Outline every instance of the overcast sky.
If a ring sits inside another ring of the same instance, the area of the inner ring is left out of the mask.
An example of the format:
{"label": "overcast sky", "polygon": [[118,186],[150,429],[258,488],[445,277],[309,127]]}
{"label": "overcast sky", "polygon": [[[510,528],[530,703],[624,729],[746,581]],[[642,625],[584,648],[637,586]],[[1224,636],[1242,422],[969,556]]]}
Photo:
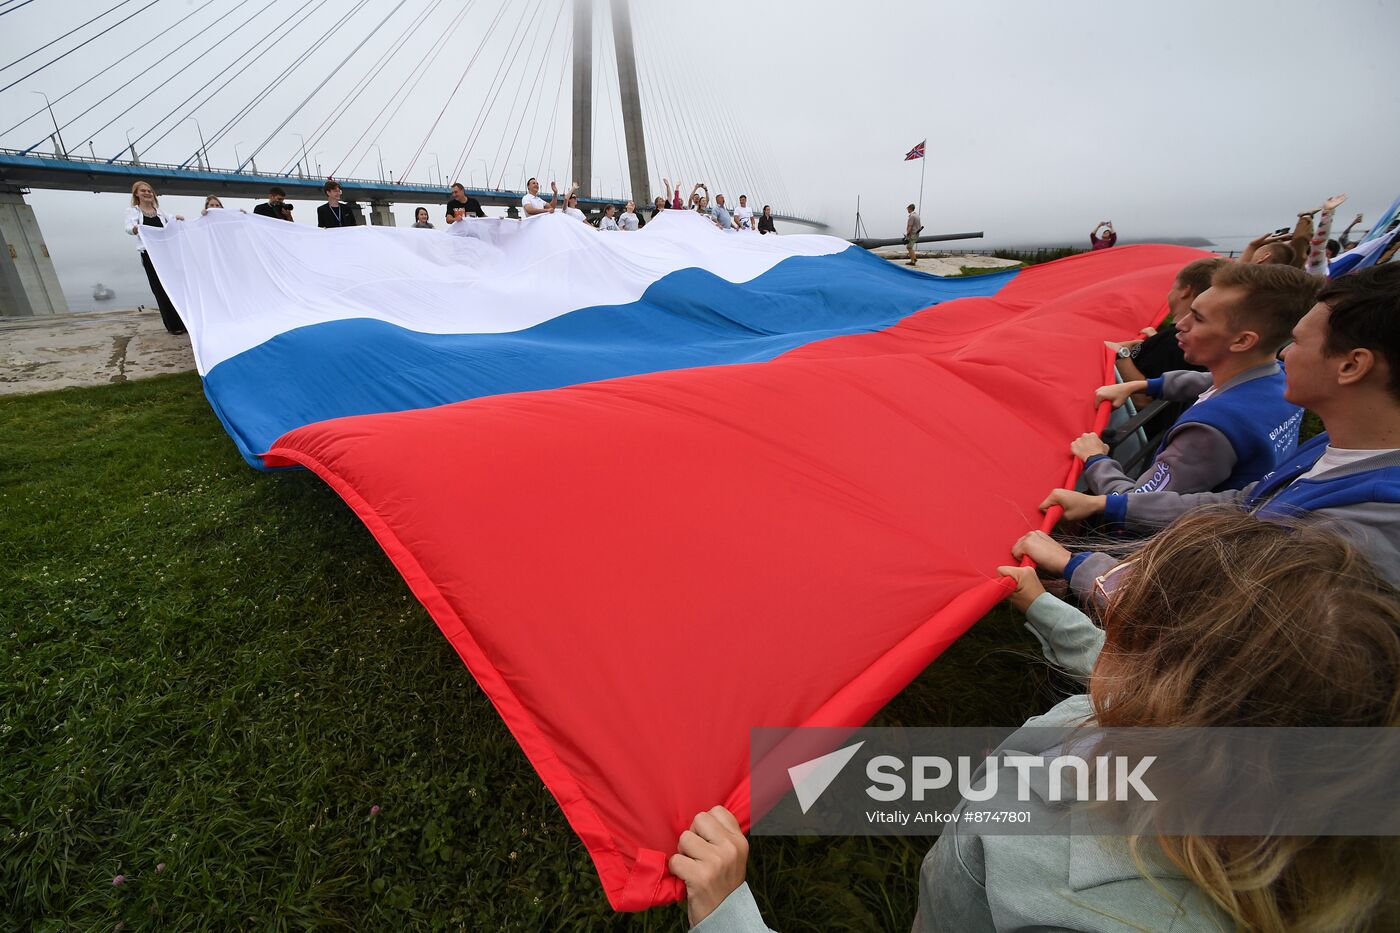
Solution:
{"label": "overcast sky", "polygon": [[[850,237],[858,198],[869,234],[889,237],[902,232],[904,203],[922,198],[926,232],[985,230],[988,244],[1078,243],[1098,220],[1112,219],[1125,239],[1200,235],[1234,247],[1238,238],[1284,225],[1331,194],[1347,192],[1342,221],[1359,211],[1373,218],[1400,193],[1400,93],[1393,62],[1400,12],[1395,0],[1133,3],[776,2],[632,0],[653,191],[669,176],[815,218]],[[0,145],[20,150],[47,139],[53,127],[38,91],[47,92],[71,152],[128,158],[127,129],[143,161],[178,163],[195,155],[202,130],[214,166],[231,168],[254,153],[260,171],[294,171],[305,135],[310,171],[356,178],[386,175],[423,182],[455,177],[473,186],[519,188],[528,174],[569,181],[571,0],[37,0],[0,3],[1,87],[111,26],[111,31],[0,94]],[[124,196],[36,191],[29,196],[71,302],[86,308],[96,280],[117,288],[120,306],[150,301],[130,239],[119,231]],[[606,0],[595,0],[594,190],[621,197],[627,188]],[[161,206],[191,216],[199,201],[168,197]],[[928,161],[902,161],[906,150],[928,140]],[[395,208],[401,225],[411,222],[412,204]],[[315,222],[311,203],[304,203],[298,221]]]}

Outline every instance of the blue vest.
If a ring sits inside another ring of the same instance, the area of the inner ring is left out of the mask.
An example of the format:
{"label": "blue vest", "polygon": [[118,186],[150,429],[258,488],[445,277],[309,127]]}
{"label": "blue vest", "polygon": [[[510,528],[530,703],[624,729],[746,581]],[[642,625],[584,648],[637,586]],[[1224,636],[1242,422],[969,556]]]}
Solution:
{"label": "blue vest", "polygon": [[1400,466],[1386,466],[1334,478],[1322,479],[1296,479],[1313,467],[1323,454],[1329,440],[1328,435],[1324,433],[1300,447],[1294,457],[1264,478],[1242,504],[1244,508],[1262,517],[1276,517],[1371,502],[1400,503]]}
{"label": "blue vest", "polygon": [[1281,370],[1271,375],[1254,378],[1191,406],[1175,422],[1163,440],[1163,449],[1179,429],[1191,423],[1207,425],[1221,432],[1232,445],[1237,458],[1233,472],[1212,491],[1240,489],[1261,478],[1291,457],[1297,449],[1298,435],[1304,413],[1302,409],[1285,401],[1283,395],[1285,375]]}

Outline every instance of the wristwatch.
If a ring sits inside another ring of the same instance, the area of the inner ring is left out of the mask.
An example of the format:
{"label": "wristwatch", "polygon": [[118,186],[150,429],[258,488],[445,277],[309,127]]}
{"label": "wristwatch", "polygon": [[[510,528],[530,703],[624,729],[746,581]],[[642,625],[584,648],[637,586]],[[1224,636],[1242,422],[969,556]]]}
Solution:
{"label": "wristwatch", "polygon": [[1117,350],[1116,354],[1119,359],[1129,359],[1134,357],[1133,348],[1126,346],[1120,346]]}

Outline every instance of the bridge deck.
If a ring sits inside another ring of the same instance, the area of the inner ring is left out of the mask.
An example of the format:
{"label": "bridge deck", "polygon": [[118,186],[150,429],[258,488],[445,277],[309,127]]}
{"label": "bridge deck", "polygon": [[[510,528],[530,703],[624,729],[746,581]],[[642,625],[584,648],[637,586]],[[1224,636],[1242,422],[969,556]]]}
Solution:
{"label": "bridge deck", "polygon": [[[253,173],[211,168],[198,169],[158,163],[111,161],[70,155],[63,157],[0,148],[0,184],[19,188],[128,193],[136,179],[146,179],[163,194],[200,197],[212,195],[263,199],[272,185],[282,187],[291,199],[322,200],[324,179],[292,174]],[[345,201],[394,203],[411,202],[431,204],[445,201],[447,192],[443,186],[352,178],[339,178]],[[525,191],[467,188],[468,194],[487,206],[518,206]],[[825,223],[795,215],[775,214],[777,220],[825,229]],[[621,202],[614,199],[580,197],[580,205],[590,209]]]}

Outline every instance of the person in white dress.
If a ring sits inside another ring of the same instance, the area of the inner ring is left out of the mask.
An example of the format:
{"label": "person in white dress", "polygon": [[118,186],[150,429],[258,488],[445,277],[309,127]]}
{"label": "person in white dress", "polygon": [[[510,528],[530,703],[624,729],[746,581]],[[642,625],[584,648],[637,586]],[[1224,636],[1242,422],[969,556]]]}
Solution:
{"label": "person in white dress", "polygon": [[152,292],[156,300],[165,329],[172,335],[182,335],[186,333],[186,328],[163,286],[138,234],[141,226],[168,227],[174,221],[184,221],[183,217],[179,215],[172,217],[159,209],[157,197],[152,185],[143,180],[138,180],[132,186],[131,201],[124,218],[123,228],[127,234],[137,237],[137,248]]}

